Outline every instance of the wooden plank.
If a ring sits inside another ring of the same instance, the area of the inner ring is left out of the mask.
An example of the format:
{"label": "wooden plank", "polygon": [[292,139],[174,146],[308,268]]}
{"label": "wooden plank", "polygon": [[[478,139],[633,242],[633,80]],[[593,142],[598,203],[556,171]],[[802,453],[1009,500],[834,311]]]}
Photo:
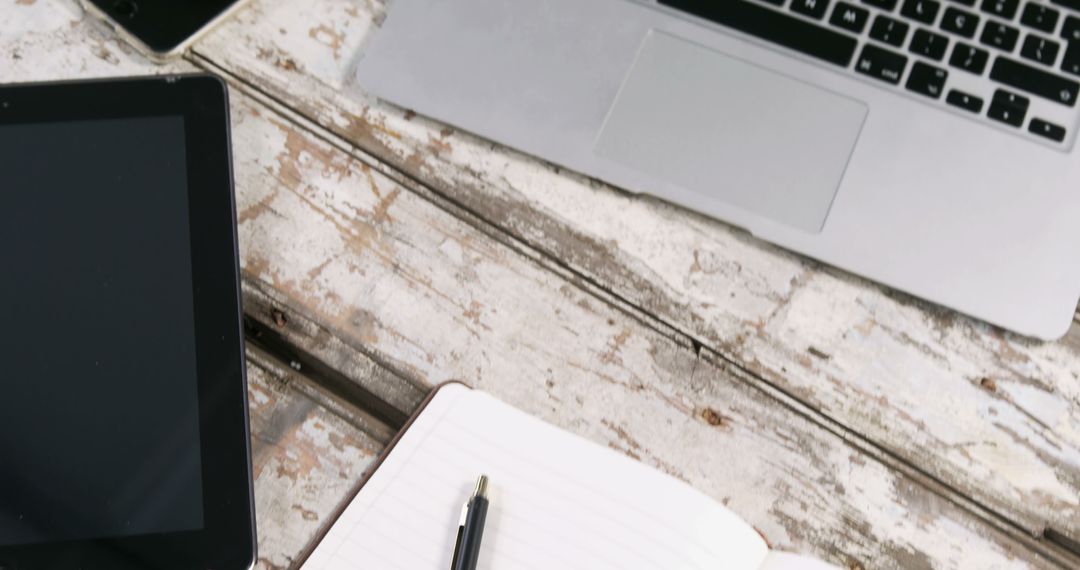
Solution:
{"label": "wooden plank", "polygon": [[334,413],[316,397],[308,395],[314,387],[308,381],[254,349],[248,349],[252,359],[248,367],[249,397],[259,554],[257,568],[272,569],[292,567],[293,563],[341,504],[386,443],[385,439],[377,438],[361,430],[353,419]]}
{"label": "wooden plank", "polygon": [[[452,377],[467,379],[532,412],[691,480],[722,501],[728,488],[750,501],[738,511],[753,523],[783,532],[780,543],[837,560],[863,560],[880,567],[902,567],[928,561],[939,567],[963,567],[970,552],[991,567],[1047,567],[1054,552],[1002,532],[965,509],[952,509],[938,495],[845,442],[842,437],[746,383],[746,379],[699,360],[687,338],[650,328],[446,211],[450,204],[435,205],[296,125],[296,117],[282,116],[234,91],[234,130],[245,276],[266,286],[392,372],[425,384]],[[57,77],[79,76],[80,68],[48,66]],[[837,543],[853,533],[869,538],[838,550]],[[277,563],[287,563],[298,542],[283,548]],[[299,492],[292,488],[266,495],[279,501]],[[834,473],[834,479],[803,478],[802,473]],[[816,472],[804,467],[822,456],[827,459]],[[286,533],[309,540],[310,527]],[[861,493],[838,493],[835,482]],[[271,522],[271,530],[299,523]],[[725,417],[738,427],[725,432]],[[751,457],[753,461],[731,462],[730,457]],[[696,467],[702,458],[711,458],[705,469]],[[846,519],[848,513],[863,513],[865,518]],[[864,470],[853,468],[862,462],[874,467]],[[740,489],[743,480],[759,483]]]}
{"label": "wooden plank", "polygon": [[[234,138],[244,278],[275,290],[288,311],[303,314],[386,367],[429,386],[450,379],[462,379],[532,413],[682,477],[720,499],[741,496],[737,511],[757,526],[770,529],[779,544],[839,561],[898,568],[923,559],[941,567],[961,567],[975,554],[992,567],[1049,567],[1060,553],[997,528],[849,444],[836,435],[723,370],[701,362],[687,339],[655,331],[551,272],[296,124],[299,119],[267,100],[256,102],[234,89]],[[302,329],[289,334],[303,345]],[[739,428],[723,429],[726,420]]]}
{"label": "wooden plank", "polygon": [[633,197],[366,96],[352,81],[351,71],[374,27],[386,15],[383,1],[319,0],[303,5],[258,0],[196,47],[197,54],[288,104],[345,139],[423,183],[498,229],[504,239],[547,259],[550,267],[568,269],[603,291],[695,340],[709,350],[739,365],[937,479],[968,494],[1038,537],[1049,529],[1076,540],[1080,535],[1080,358],[1076,325],[1062,343],[1039,343],[1010,334],[784,252],[719,223],[649,199]]}

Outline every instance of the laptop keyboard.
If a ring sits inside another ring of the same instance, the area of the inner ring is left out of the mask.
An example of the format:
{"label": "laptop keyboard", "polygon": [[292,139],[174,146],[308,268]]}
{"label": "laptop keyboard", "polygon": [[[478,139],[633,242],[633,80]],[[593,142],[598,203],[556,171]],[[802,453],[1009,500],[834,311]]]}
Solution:
{"label": "laptop keyboard", "polygon": [[1065,143],[1080,92],[1080,0],[656,0],[664,5],[782,46],[861,75],[886,86],[904,90],[937,102],[961,114],[976,115],[1004,127],[1057,146]]}

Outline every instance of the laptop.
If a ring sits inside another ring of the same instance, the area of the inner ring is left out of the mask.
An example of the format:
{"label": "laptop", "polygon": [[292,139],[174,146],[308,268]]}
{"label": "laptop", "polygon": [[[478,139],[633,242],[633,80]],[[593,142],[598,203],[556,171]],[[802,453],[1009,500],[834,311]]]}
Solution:
{"label": "laptop", "polygon": [[1080,157],[1077,150],[1077,98],[1080,93],[1080,0],[586,0],[394,0],[356,70],[359,87],[378,97],[636,193],[650,194],[743,228],[759,238],[1014,331],[1044,339],[1060,338],[1071,324],[1080,294]]}

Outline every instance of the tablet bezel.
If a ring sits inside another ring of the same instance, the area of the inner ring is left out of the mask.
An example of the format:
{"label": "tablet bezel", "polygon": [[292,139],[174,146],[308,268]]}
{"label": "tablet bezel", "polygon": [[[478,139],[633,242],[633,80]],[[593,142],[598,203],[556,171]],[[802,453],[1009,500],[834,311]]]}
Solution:
{"label": "tablet bezel", "polygon": [[0,86],[0,125],[180,115],[184,121],[194,311],[204,523],[203,530],[0,547],[0,568],[148,568],[173,569],[188,568],[241,569],[253,566],[256,547],[246,381],[242,328],[236,220],[230,150],[227,90],[224,82],[213,76],[203,74],[115,80]]}

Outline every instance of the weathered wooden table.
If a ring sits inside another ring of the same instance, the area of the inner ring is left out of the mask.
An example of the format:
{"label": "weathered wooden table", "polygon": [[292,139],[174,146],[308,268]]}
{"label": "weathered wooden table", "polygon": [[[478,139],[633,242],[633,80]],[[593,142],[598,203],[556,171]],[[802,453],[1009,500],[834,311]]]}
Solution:
{"label": "weathered wooden table", "polygon": [[0,81],[13,82],[209,70],[230,82],[249,363],[261,568],[289,568],[430,386],[460,378],[536,415],[668,472],[721,500],[764,532],[776,547],[811,553],[850,568],[1080,568],[1080,324],[1057,344],[1021,338],[769,246],[718,222],[645,198],[635,197],[368,97],[351,79],[351,70],[386,11],[381,0],[254,1],[173,64],[159,67],[142,58],[70,0],[5,0],[0,27]]}

